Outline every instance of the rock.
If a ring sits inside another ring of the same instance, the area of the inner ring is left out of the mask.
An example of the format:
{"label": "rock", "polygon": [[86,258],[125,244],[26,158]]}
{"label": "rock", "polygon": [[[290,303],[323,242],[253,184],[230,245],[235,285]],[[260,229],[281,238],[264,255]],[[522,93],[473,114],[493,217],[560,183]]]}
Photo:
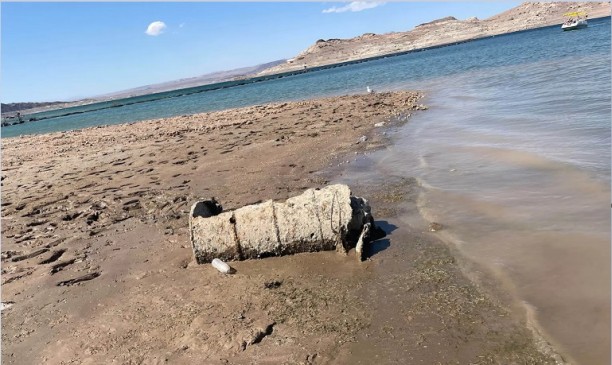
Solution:
{"label": "rock", "polygon": [[215,258],[228,261],[249,259],[325,250],[336,250],[344,253],[356,245],[361,235],[360,253],[369,241],[369,235],[363,235],[364,225],[369,224],[368,231],[374,228],[374,222],[368,202],[363,198],[352,196],[349,186],[338,184],[319,189],[309,189],[300,195],[288,199],[283,203],[272,200],[222,213],[209,210],[210,201],[196,202],[192,207],[190,218],[190,235],[196,261],[200,264],[211,262]]}
{"label": "rock", "polygon": [[274,289],[278,288],[282,285],[283,281],[281,280],[272,280],[274,281],[269,281],[264,283],[264,287],[267,289]]}
{"label": "rock", "polygon": [[374,127],[383,127],[385,124],[385,122],[378,122],[380,123],[376,123],[375,122]]}
{"label": "rock", "polygon": [[254,324],[253,328],[250,329],[244,333],[237,335],[242,338],[239,342],[239,347],[243,352],[248,346],[256,344],[262,341],[265,337],[270,335],[273,333],[276,322],[270,322],[268,323],[260,320]]}
{"label": "rock", "polygon": [[442,224],[435,222],[431,222],[429,225],[429,231],[434,232],[441,230],[443,228]]}
{"label": "rock", "polygon": [[356,143],[357,143],[357,144],[366,142],[368,138],[366,138],[368,137],[364,135],[360,137]]}

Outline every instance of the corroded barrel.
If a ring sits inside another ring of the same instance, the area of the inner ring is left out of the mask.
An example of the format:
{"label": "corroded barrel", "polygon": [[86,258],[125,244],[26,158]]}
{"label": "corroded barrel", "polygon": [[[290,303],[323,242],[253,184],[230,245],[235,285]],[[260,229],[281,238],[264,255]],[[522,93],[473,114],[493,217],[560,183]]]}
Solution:
{"label": "corroded barrel", "polygon": [[199,264],[211,262],[215,258],[229,261],[334,249],[345,252],[349,246],[348,236],[358,237],[365,224],[372,222],[369,205],[366,200],[352,195],[349,186],[338,184],[319,189],[309,189],[300,195],[281,202],[268,201],[258,204],[246,206],[233,211],[222,212],[220,207],[214,200],[196,202],[192,207],[190,217],[190,235],[195,257]]}

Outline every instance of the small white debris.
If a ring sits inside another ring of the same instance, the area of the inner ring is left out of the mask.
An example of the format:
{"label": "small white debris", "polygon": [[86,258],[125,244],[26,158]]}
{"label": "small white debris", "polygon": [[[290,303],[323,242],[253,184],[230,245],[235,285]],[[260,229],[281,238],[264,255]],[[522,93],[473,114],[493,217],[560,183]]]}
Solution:
{"label": "small white debris", "polygon": [[7,309],[13,306],[14,304],[14,302],[8,301],[6,302],[1,302],[0,305],[0,311],[3,310]]}
{"label": "small white debris", "polygon": [[375,122],[374,127],[383,127],[385,124],[385,122],[378,122],[380,123],[376,123]]}
{"label": "small white debris", "polygon": [[368,138],[364,135],[362,136],[361,136],[357,142],[357,144],[366,142]]}
{"label": "small white debris", "polygon": [[211,263],[214,268],[215,268],[222,273],[226,274],[230,273],[231,269],[229,265],[221,260],[216,258],[211,262]]}

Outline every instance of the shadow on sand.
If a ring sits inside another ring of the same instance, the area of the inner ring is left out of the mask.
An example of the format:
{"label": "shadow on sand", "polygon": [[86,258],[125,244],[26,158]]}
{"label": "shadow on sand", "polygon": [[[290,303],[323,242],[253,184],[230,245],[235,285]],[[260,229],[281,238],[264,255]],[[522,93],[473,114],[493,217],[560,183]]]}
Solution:
{"label": "shadow on sand", "polygon": [[379,221],[374,221],[375,225],[385,231],[386,234],[389,235],[398,228],[397,226],[388,222],[388,221],[381,220]]}
{"label": "shadow on sand", "polygon": [[[371,242],[368,249],[366,253],[366,258],[370,258],[375,255],[381,252],[390,247],[390,240],[387,238],[380,238],[382,239],[377,239]],[[395,226],[397,225],[392,224],[387,221],[382,220],[380,221],[375,221],[375,225],[383,230],[386,234],[388,236],[399,227]]]}

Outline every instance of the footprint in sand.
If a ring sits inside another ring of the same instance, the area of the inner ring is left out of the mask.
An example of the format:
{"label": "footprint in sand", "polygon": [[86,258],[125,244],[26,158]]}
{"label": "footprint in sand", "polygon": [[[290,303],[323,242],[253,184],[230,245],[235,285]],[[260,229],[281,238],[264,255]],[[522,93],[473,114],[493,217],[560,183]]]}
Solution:
{"label": "footprint in sand", "polygon": [[88,281],[92,280],[100,276],[102,274],[99,272],[93,272],[79,277],[67,280],[58,282],[55,286],[69,286],[77,284],[81,282]]}
{"label": "footprint in sand", "polygon": [[35,257],[49,251],[49,249],[47,248],[43,248],[24,255],[14,257],[10,260],[13,262],[17,262],[25,260],[31,258]]}
{"label": "footprint in sand", "polygon": [[69,260],[68,260],[55,264],[51,267],[50,274],[52,275],[62,270],[66,267],[75,263],[76,262],[76,258],[74,258]]}
{"label": "footprint in sand", "polygon": [[53,252],[50,257],[41,261],[37,264],[42,265],[43,265],[51,263],[57,261],[66,251],[66,249],[61,249]]}

